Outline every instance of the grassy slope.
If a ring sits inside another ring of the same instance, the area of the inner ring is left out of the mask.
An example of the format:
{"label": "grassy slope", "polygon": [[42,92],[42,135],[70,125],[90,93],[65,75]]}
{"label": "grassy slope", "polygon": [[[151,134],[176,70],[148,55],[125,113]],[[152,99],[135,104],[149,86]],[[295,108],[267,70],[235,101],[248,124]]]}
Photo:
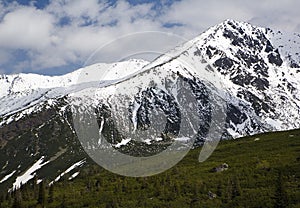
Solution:
{"label": "grassy slope", "polygon": [[[55,184],[53,194],[49,194],[49,187],[45,191],[45,200],[48,207],[124,207],[128,208],[141,207],[245,207],[300,207],[300,129],[295,131],[271,133],[229,141],[222,141],[210,158],[205,163],[198,163],[197,159],[200,149],[192,150],[181,162],[171,169],[161,174],[145,178],[129,178],[115,175],[92,164],[85,168],[75,180],[69,181],[65,180]],[[21,190],[22,198],[22,206],[35,207],[39,193],[33,185],[28,185]],[[7,200],[2,197],[2,207],[11,207],[16,198],[20,198],[20,193],[15,193],[10,196],[6,196]],[[217,173],[211,172],[213,168],[225,162],[229,165],[229,170]],[[217,194],[216,198],[211,199],[207,196],[209,191]],[[260,137],[259,141],[253,140]]]}

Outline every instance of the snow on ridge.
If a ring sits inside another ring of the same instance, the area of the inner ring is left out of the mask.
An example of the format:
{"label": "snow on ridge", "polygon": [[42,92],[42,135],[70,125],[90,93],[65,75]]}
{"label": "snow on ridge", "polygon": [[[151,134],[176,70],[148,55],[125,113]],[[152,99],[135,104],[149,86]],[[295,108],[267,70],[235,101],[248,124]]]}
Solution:
{"label": "snow on ridge", "polygon": [[[1,90],[0,94],[0,98],[8,95],[11,93],[25,92],[30,93],[31,90],[46,89],[61,87],[68,87],[77,83],[82,80],[95,81],[99,81],[97,76],[94,78],[93,74],[102,75],[102,71],[108,74],[107,78],[118,79],[136,71],[140,67],[142,67],[149,63],[146,61],[134,59],[129,59],[131,60],[121,62],[113,63],[99,63],[88,66],[78,69],[75,71],[64,75],[56,76],[51,76],[35,74],[30,73],[26,74],[25,73],[8,75],[2,75],[0,78],[0,87],[7,90]],[[120,70],[120,68],[124,68],[126,70]],[[136,65],[137,67],[132,67],[132,65]],[[87,76],[83,78],[78,76]],[[110,70],[106,70],[108,67]]]}
{"label": "snow on ridge", "polygon": [[[114,80],[118,80],[131,74],[136,73],[149,62],[143,60],[131,59],[131,60],[115,63],[100,63],[85,67],[61,76],[48,76],[33,74],[24,74],[2,75],[0,78],[0,103],[0,116],[8,116],[7,121],[3,120],[0,125],[7,124],[13,121],[17,121],[24,116],[40,109],[38,105],[46,101],[48,101],[47,105],[50,106],[55,103],[49,101],[55,101],[55,99],[71,94],[74,91],[79,90],[83,87],[85,87],[85,82],[97,84],[97,88],[103,85],[99,85],[100,79],[111,80],[104,83],[109,84]],[[19,115],[9,116],[17,113],[20,112]]]}

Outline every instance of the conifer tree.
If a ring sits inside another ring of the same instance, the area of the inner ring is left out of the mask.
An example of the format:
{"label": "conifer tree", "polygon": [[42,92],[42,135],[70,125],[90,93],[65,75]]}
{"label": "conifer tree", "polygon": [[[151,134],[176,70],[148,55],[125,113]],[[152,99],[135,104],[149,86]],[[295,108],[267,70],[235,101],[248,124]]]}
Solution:
{"label": "conifer tree", "polygon": [[11,207],[16,208],[22,208],[22,202],[23,198],[22,200],[22,195],[19,189],[18,189],[16,191],[15,189],[14,198],[13,206]]}
{"label": "conifer tree", "polygon": [[43,207],[45,207],[46,198],[46,194],[45,185],[44,181],[41,181],[39,185],[39,189],[38,200],[38,204],[39,204]]}
{"label": "conifer tree", "polygon": [[288,200],[286,190],[285,190],[283,178],[282,171],[280,170],[278,174],[278,177],[276,185],[275,200],[275,208],[284,208],[288,206]]}
{"label": "conifer tree", "polygon": [[48,203],[52,203],[54,200],[54,184],[52,184],[49,189]]}
{"label": "conifer tree", "polygon": [[37,181],[38,183],[38,178],[36,174],[33,179],[33,184],[34,198],[37,198],[39,193],[39,187]]}
{"label": "conifer tree", "polygon": [[66,197],[64,193],[60,207],[61,208],[65,208],[66,206]]}
{"label": "conifer tree", "polygon": [[231,179],[228,179],[227,181],[227,185],[224,197],[225,197],[225,203],[229,203],[232,199],[232,189],[233,191],[232,187],[232,183]]}
{"label": "conifer tree", "polygon": [[241,188],[239,180],[236,176],[233,183],[232,194],[232,198],[234,198],[241,195]]}
{"label": "conifer tree", "polygon": [[4,193],[2,192],[0,192],[0,208],[1,206],[1,201],[2,203],[5,199]]}
{"label": "conifer tree", "polygon": [[176,181],[174,184],[174,193],[177,195],[175,196],[180,196],[181,194],[181,188],[178,182]]}
{"label": "conifer tree", "polygon": [[222,181],[219,181],[217,188],[217,192],[216,193],[218,197],[222,197],[223,193],[222,195],[223,190],[223,186]]}

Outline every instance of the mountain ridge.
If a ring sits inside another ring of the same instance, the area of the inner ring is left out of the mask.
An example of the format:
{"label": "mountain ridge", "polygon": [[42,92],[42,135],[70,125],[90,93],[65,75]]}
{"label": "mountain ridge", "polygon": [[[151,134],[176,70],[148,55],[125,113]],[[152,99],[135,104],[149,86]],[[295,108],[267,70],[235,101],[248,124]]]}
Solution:
{"label": "mountain ridge", "polygon": [[[214,92],[224,100],[226,105],[226,121],[222,138],[235,138],[265,132],[300,128],[300,95],[300,59],[297,55],[299,35],[294,48],[291,53],[287,52],[292,46],[288,44],[284,46],[280,41],[284,35],[265,28],[255,27],[247,23],[238,22],[233,20],[226,21],[209,29],[201,35],[181,45],[159,57],[151,63],[140,60],[131,60],[119,63],[103,64],[96,64],[59,77],[51,77],[35,75],[1,75],[0,80],[1,91],[0,95],[0,152],[1,158],[9,159],[0,163],[3,168],[0,174],[1,178],[15,171],[6,182],[6,186],[18,175],[27,170],[29,161],[34,162],[44,156],[46,162],[62,149],[67,149],[64,156],[69,161],[75,163],[73,157],[77,158],[77,162],[81,159],[87,157],[76,138],[76,133],[72,123],[72,115],[70,101],[76,101],[77,86],[86,82],[96,81],[94,85],[100,87],[100,96],[95,96],[98,100],[105,99],[107,104],[115,95],[120,100],[129,96],[138,95],[142,98],[152,98],[170,107],[170,97],[164,97],[165,93],[170,93],[164,83],[173,83],[175,95],[180,90],[176,86],[177,81],[181,79],[191,87],[196,99],[200,114],[209,115],[209,105],[205,106],[206,100],[202,89],[208,89],[203,80],[207,74],[209,78],[216,74],[221,83]],[[158,106],[155,102],[143,101],[139,99],[134,99],[142,107],[135,115],[129,114],[140,121],[136,125],[140,128],[146,127],[149,118],[147,106],[153,106],[157,108],[167,109],[163,106]],[[49,167],[55,170],[50,178],[55,179],[60,173],[52,161],[41,169]],[[157,88],[149,88],[142,80],[152,80],[158,83]],[[211,121],[203,119],[203,138]],[[123,94],[115,91],[123,87],[129,87]],[[177,110],[167,114],[176,120]],[[172,132],[176,135],[177,129],[165,129],[166,134]],[[83,108],[92,103],[90,97],[83,97],[89,100],[86,104],[82,105]],[[105,73],[100,75],[105,81],[99,81],[99,73],[102,69]],[[188,70],[185,66],[184,61],[193,65]],[[141,90],[130,91],[131,87],[141,88]],[[51,152],[44,148],[47,144],[51,147]],[[117,140],[114,144],[118,146],[123,140]],[[48,175],[44,173],[39,175],[42,179]],[[18,147],[17,143],[22,143],[26,147]],[[29,160],[25,165],[23,156]],[[144,91],[149,97],[142,97]],[[10,157],[17,159],[13,163]],[[62,165],[60,170],[68,168]],[[21,168],[17,163],[24,164]],[[202,73],[197,75],[197,69]],[[51,134],[48,129],[54,129]],[[25,77],[31,78],[26,81]]]}

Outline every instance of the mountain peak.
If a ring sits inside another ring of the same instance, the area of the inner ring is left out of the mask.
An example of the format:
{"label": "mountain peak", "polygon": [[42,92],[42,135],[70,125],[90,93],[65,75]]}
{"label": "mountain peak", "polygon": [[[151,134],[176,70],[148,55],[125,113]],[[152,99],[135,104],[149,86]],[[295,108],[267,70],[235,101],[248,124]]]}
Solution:
{"label": "mountain peak", "polygon": [[225,20],[221,23],[218,25],[230,26],[234,26],[232,25],[237,26],[245,26],[254,27],[254,26],[247,22],[234,20],[232,19],[227,19]]}
{"label": "mountain peak", "polygon": [[216,26],[219,26],[218,29],[223,30],[227,29],[232,30],[234,30],[242,28],[252,29],[252,25],[248,24],[250,23],[235,21],[237,20],[228,19],[222,22],[218,25]]}
{"label": "mountain peak", "polygon": [[210,35],[215,34],[219,32],[224,32],[224,30],[238,31],[238,30],[246,32],[249,35],[258,31],[263,32],[267,30],[267,29],[261,27],[255,26],[247,22],[239,21],[231,19],[227,19],[222,22],[216,25],[211,27],[207,30],[201,35],[206,34]]}
{"label": "mountain peak", "polygon": [[[225,20],[182,46],[178,46],[172,53],[161,56],[158,60],[150,63],[132,60],[128,61],[108,64],[97,64],[86,67],[67,75],[56,77],[49,77],[34,75],[16,75],[0,76],[0,158],[4,158],[0,163],[2,170],[0,174],[0,186],[11,187],[14,181],[20,181],[30,168],[29,163],[42,168],[41,174],[37,173],[38,178],[44,178],[50,167],[55,170],[69,170],[62,161],[67,161],[65,153],[73,158],[83,150],[76,150],[80,145],[71,122],[73,121],[71,101],[78,101],[80,112],[89,112],[90,107],[96,107],[99,132],[109,138],[116,147],[121,146],[122,151],[131,150],[132,141],[123,145],[123,136],[119,134],[110,116],[110,106],[125,110],[123,115],[121,111],[114,110],[120,117],[124,115],[131,119],[121,123],[128,124],[125,129],[147,129],[150,124],[151,112],[157,108],[157,115],[165,113],[168,122],[158,140],[150,140],[156,142],[176,136],[181,122],[179,115],[184,115],[177,106],[175,96],[182,93],[182,83],[187,83],[192,88],[190,96],[196,100],[195,104],[188,108],[197,110],[200,122],[203,126],[199,127],[199,133],[204,136],[211,122],[211,106],[209,100],[208,88],[202,78],[208,74],[220,78],[221,85],[216,89],[211,89],[212,94],[220,96],[227,107],[225,114],[226,118],[225,125],[217,128],[224,131],[224,138],[239,137],[269,131],[295,129],[300,127],[299,117],[300,113],[300,66],[299,50],[300,36],[283,38],[283,33],[274,34],[267,29],[253,26],[248,23],[231,20]],[[82,93],[76,97],[77,88],[82,89],[87,86],[81,84],[86,82],[78,82],[79,74],[86,81],[97,81],[97,93]],[[203,69],[203,75],[193,73],[182,64],[185,60],[192,61],[193,66]],[[108,72],[102,80],[92,72]],[[92,144],[99,145],[99,140],[93,138]],[[157,83],[156,87],[147,87],[152,83]],[[167,86],[172,86],[172,90],[164,90]],[[128,141],[128,138],[124,134],[124,141]],[[71,163],[66,166],[75,167]],[[295,64],[290,64],[293,59]],[[96,115],[94,110],[91,115]],[[141,145],[147,144],[146,140]],[[58,179],[63,175],[59,174]]]}
{"label": "mountain peak", "polygon": [[[209,29],[197,38],[197,46],[202,53],[203,56],[213,61],[220,58],[226,58],[231,59],[226,62],[234,62],[239,63],[241,67],[245,68],[258,67],[257,63],[262,67],[266,69],[273,66],[279,67],[283,65],[285,57],[284,58],[281,54],[280,46],[273,41],[268,29],[260,27],[253,26],[249,23],[236,21],[229,19]],[[289,63],[284,64],[289,65]]]}

